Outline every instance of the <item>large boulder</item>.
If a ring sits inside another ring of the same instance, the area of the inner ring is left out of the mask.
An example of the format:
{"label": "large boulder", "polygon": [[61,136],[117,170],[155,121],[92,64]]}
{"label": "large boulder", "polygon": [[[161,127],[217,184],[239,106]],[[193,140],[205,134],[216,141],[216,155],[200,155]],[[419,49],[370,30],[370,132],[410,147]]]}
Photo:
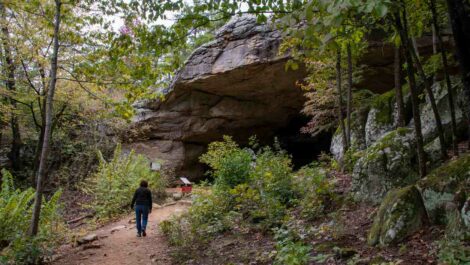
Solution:
{"label": "large boulder", "polygon": [[306,76],[306,72],[302,64],[297,71],[286,71],[285,63],[290,59],[289,55],[279,53],[279,48],[282,38],[281,33],[269,24],[257,24],[255,16],[244,16],[234,18],[217,32],[214,40],[195,50],[175,77],[163,100],[156,100],[142,103],[137,106],[138,114],[130,131],[128,148],[132,148],[153,160],[164,160],[164,166],[173,170],[179,175],[185,175],[193,178],[203,176],[203,167],[199,163],[198,158],[206,149],[207,144],[221,138],[224,134],[233,136],[238,141],[247,141],[250,136],[256,135],[261,139],[271,139],[278,130],[288,125],[293,118],[298,116],[305,100],[303,93],[295,84]]}
{"label": "large boulder", "polygon": [[[413,120],[404,128],[395,129],[397,117],[395,94],[393,90],[375,97],[372,101],[371,108],[367,115],[367,121],[365,125],[365,142],[367,149],[363,151],[362,157],[354,162],[352,189],[358,199],[378,203],[388,190],[413,183],[416,178],[417,165],[416,142],[413,130]],[[428,98],[421,106],[422,131],[424,138],[424,148],[428,162],[427,167],[431,169],[441,165],[441,148],[433,113]],[[434,84],[433,89],[448,141],[450,141],[451,131],[451,122],[447,90],[442,88],[442,81]],[[456,116],[459,136],[465,133],[467,124],[462,110],[470,103],[463,101],[462,89],[459,85],[456,89]],[[336,133],[332,141],[331,150],[335,158],[339,160],[344,149],[340,134]],[[409,106],[409,100],[406,95],[405,102]],[[404,91],[405,95],[409,93]]]}
{"label": "large boulder", "polygon": [[394,116],[396,115],[395,106],[395,94],[393,90],[388,92],[381,95],[377,96],[373,99],[372,106],[368,114],[366,123],[365,128],[365,137],[366,145],[370,146],[380,138],[386,133],[394,129],[397,126],[394,122]]}
{"label": "large boulder", "polygon": [[401,187],[414,183],[417,179],[417,174],[415,168],[416,155],[415,138],[413,131],[409,128],[398,128],[398,129],[385,134],[371,146],[365,150],[361,158],[359,158],[354,167],[352,177],[352,191],[356,199],[375,203],[379,203],[386,193],[394,188]]}
{"label": "large boulder", "polygon": [[[433,93],[435,97],[437,106],[441,119],[441,120],[448,142],[451,138],[451,116],[447,88],[443,82],[435,82],[432,87]],[[430,142],[438,136],[438,131],[436,125],[433,111],[428,97],[426,96],[425,104],[422,105],[421,111],[422,131],[425,142]],[[464,98],[462,86],[457,86],[454,93],[455,112],[458,134],[461,135],[465,132],[467,125],[463,110],[465,104],[469,104],[462,100]],[[453,79],[454,83],[458,82]]]}
{"label": "large boulder", "polygon": [[441,224],[446,223],[446,209],[449,204],[454,204],[462,208],[465,202],[465,201],[470,195],[470,154],[465,154],[456,159],[449,162],[437,168],[424,178],[418,181],[417,186],[421,192],[426,210],[432,223]]}
{"label": "large boulder", "polygon": [[384,199],[377,213],[370,231],[368,235],[368,243],[371,245],[376,245],[378,244],[384,246],[400,242],[402,240],[411,235],[422,227],[426,219],[426,211],[422,201],[421,196],[418,190],[415,186],[412,185],[407,187],[390,191]]}

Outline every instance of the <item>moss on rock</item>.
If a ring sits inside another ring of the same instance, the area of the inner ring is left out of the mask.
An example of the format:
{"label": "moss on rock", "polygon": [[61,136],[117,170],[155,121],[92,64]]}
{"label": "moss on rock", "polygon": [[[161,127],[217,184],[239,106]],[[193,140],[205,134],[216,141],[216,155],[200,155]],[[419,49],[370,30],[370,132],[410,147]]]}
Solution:
{"label": "moss on rock", "polygon": [[371,103],[372,108],[376,109],[378,110],[375,118],[378,123],[383,124],[389,124],[393,122],[393,115],[395,100],[396,98],[394,89],[380,95],[377,95],[372,101],[372,105]]}
{"label": "moss on rock", "polygon": [[383,201],[378,211],[371,229],[368,236],[368,243],[371,245],[379,245],[384,246],[397,243],[401,241],[421,228],[424,222],[426,215],[425,209],[418,189],[413,185],[400,189],[390,191]]}
{"label": "moss on rock", "polygon": [[379,203],[388,191],[397,188],[412,184],[417,180],[417,176],[414,161],[416,160],[415,141],[413,131],[408,128],[399,128],[386,134],[364,152],[364,154],[355,164],[352,176],[352,190],[356,199],[375,203]]}
{"label": "moss on rock", "polygon": [[445,207],[447,203],[454,202],[458,193],[464,193],[460,196],[469,196],[470,190],[470,154],[466,154],[439,167],[434,170],[427,176],[419,181],[418,181],[417,185],[421,192],[426,209],[430,220],[434,223],[441,224],[445,222]]}

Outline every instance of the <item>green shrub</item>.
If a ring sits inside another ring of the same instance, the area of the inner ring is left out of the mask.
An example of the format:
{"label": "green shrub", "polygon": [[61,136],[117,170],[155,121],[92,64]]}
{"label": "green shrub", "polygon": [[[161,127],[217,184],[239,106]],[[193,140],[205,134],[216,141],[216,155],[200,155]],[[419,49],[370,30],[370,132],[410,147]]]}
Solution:
{"label": "green shrub", "polygon": [[200,161],[210,166],[211,168],[210,174],[214,177],[216,184],[221,186],[230,188],[242,183],[245,183],[248,179],[252,160],[252,156],[248,150],[242,149],[233,141],[231,137],[224,136],[224,142],[214,142],[209,144],[207,153],[203,154],[200,159]]}
{"label": "green shrub", "polygon": [[470,264],[470,247],[464,243],[469,241],[468,240],[470,233],[462,223],[460,213],[456,210],[451,210],[446,214],[447,220],[446,230],[444,238],[438,242],[439,251],[438,254],[439,264],[454,265],[466,265]]}
{"label": "green shrub", "polygon": [[291,265],[301,265],[308,264],[311,259],[310,252],[312,251],[312,247],[304,243],[295,235],[290,230],[286,229],[278,229],[275,233],[277,255],[276,255],[274,263],[276,265],[282,265],[286,264]]}
{"label": "green shrub", "polygon": [[250,175],[250,180],[252,181],[252,185],[258,189],[263,197],[270,197],[284,204],[288,204],[293,198],[294,192],[293,193],[292,178],[293,172],[291,158],[283,151],[274,151],[270,148],[263,148],[258,152],[255,165]]}
{"label": "green shrub", "polygon": [[[283,225],[287,219],[288,209],[300,203],[304,213],[317,216],[327,211],[334,197],[332,184],[327,180],[325,172],[317,165],[304,168],[294,177],[290,156],[278,148],[263,147],[255,152],[249,149],[241,149],[230,137],[224,137],[224,141],[211,143],[207,153],[201,157],[201,161],[209,165],[211,169],[210,173],[215,179],[215,184],[210,192],[203,192],[195,193],[193,204],[188,213],[167,222],[163,222],[160,227],[171,243],[186,252],[196,251],[200,245],[210,242],[217,234],[228,231],[245,231],[256,230],[264,232],[269,232]],[[277,264],[307,264],[309,257],[310,248],[297,239],[291,238],[279,241],[278,250]]]}
{"label": "green shrub", "polygon": [[299,204],[302,216],[307,219],[312,220],[323,215],[329,211],[336,200],[337,200],[333,185],[327,178],[327,172],[315,162],[309,165],[304,167],[298,171],[294,182],[295,184],[295,189],[300,199]]}
{"label": "green shrub", "polygon": [[87,181],[84,188],[85,192],[95,197],[92,204],[88,206],[95,210],[97,218],[102,219],[110,218],[120,214],[126,211],[130,205],[131,200],[134,192],[138,187],[141,180],[147,180],[149,183],[149,187],[154,193],[154,195],[163,194],[166,184],[165,178],[158,172],[152,171],[149,165],[150,163],[146,158],[141,155],[136,155],[133,150],[129,154],[123,155],[120,144],[115,149],[113,159],[107,163],[99,151],[98,155],[100,162],[98,172]]}
{"label": "green shrub", "polygon": [[280,226],[286,213],[286,208],[293,198],[292,173],[291,161],[288,155],[281,151],[274,151],[270,148],[262,148],[255,154],[252,150],[240,148],[230,137],[224,137],[224,141],[210,143],[208,152],[201,156],[201,161],[211,167],[210,173],[216,180],[211,192],[195,193],[193,204],[188,213],[171,221],[170,223],[166,222],[161,225],[162,230],[167,236],[172,244],[182,247],[193,248],[196,242],[202,243],[217,234],[238,227],[256,228],[265,231],[270,231],[272,227]]}
{"label": "green shrub", "polygon": [[49,200],[43,199],[42,211],[41,212],[38,235],[34,238],[27,237],[27,233],[31,219],[35,191],[31,188],[23,191],[14,188],[12,175],[8,171],[2,170],[2,184],[0,194],[0,250],[2,251],[0,261],[3,264],[35,264],[40,262],[48,253],[53,246],[58,243],[64,233],[65,226],[60,214],[60,208],[59,199],[61,195],[61,191],[57,191]]}
{"label": "green shrub", "polygon": [[188,212],[182,215],[160,223],[159,227],[172,245],[184,249],[184,253],[190,253],[196,249],[198,245],[208,242],[213,236],[226,230],[233,226],[230,211],[230,199],[226,197],[228,194],[220,192],[201,193],[195,190],[193,203]]}

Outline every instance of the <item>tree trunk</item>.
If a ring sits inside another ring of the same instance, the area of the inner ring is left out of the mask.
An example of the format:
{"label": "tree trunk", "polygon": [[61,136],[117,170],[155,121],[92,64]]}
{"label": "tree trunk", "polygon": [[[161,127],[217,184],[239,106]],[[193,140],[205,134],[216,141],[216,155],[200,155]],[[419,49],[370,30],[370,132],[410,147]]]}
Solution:
{"label": "tree trunk", "polygon": [[344,152],[346,152],[348,148],[348,144],[345,126],[344,122],[343,109],[342,88],[341,79],[342,81],[341,72],[341,50],[339,47],[337,52],[336,71],[336,82],[338,97],[338,115],[340,127],[341,130],[344,147]]}
{"label": "tree trunk", "polygon": [[394,58],[394,73],[395,93],[397,105],[398,118],[397,125],[399,127],[404,127],[406,126],[405,122],[406,122],[404,102],[403,95],[401,79],[402,79],[402,71],[401,67],[402,63],[401,58],[401,47],[399,46],[400,47],[395,47]]}
{"label": "tree trunk", "polygon": [[29,233],[32,236],[36,236],[38,232],[39,221],[42,202],[42,182],[43,182],[47,165],[47,161],[49,150],[49,146],[51,135],[53,111],[53,102],[56,85],[58,64],[59,40],[59,33],[61,17],[61,4],[60,0],[55,0],[55,20],[54,24],[53,47],[51,62],[50,81],[46,97],[47,97],[45,109],[45,123],[44,125],[45,129],[43,141],[39,166],[37,173],[37,181],[34,205],[31,223]]}
{"label": "tree trunk", "polygon": [[[408,51],[414,60],[414,63],[423,82],[426,93],[428,96],[434,116],[438,132],[438,136],[440,144],[441,157],[443,160],[447,159],[447,151],[446,144],[444,136],[444,131],[440,115],[437,106],[433,92],[425,73],[418,55],[416,48],[410,48],[412,45],[410,40],[408,31],[407,24],[406,10],[404,10],[403,21],[403,37],[405,38],[403,42],[407,43]],[[413,63],[413,60],[410,62]]]}
{"label": "tree trunk", "polygon": [[442,60],[447,89],[448,95],[448,102],[450,110],[451,116],[452,140],[452,146],[454,155],[458,156],[457,135],[457,129],[455,111],[455,106],[454,99],[453,90],[448,69],[448,65],[446,52],[443,41],[439,26],[438,17],[436,9],[435,0],[430,0],[430,6],[434,27],[435,34],[437,38],[437,42],[440,52]]}
{"label": "tree trunk", "polygon": [[406,40],[407,36],[406,32],[401,22],[400,14],[396,14],[395,22],[398,31],[402,40],[402,43],[407,64],[406,68],[407,72],[410,90],[412,107],[413,116],[415,133],[417,146],[417,151],[419,171],[420,176],[423,177],[426,175],[426,159],[424,149],[424,143],[421,128],[421,121],[419,107],[419,101],[417,92],[412,59],[410,53],[410,49],[414,49],[409,44],[410,42]]}
{"label": "tree trunk", "polygon": [[[14,93],[16,90],[16,86],[15,77],[16,67],[13,60],[10,44],[9,35],[8,23],[6,19],[6,11],[3,3],[0,1],[0,16],[2,17],[1,21],[2,39],[6,67],[6,88]],[[21,139],[21,135],[18,118],[15,112],[17,106],[15,100],[12,98],[10,98],[10,104],[13,110],[10,114],[11,115],[10,122],[12,133],[12,142],[10,151],[8,155],[10,161],[11,161],[13,170],[17,171],[17,170],[21,169],[21,158],[20,154],[22,143]],[[14,95],[10,96],[13,97]]]}
{"label": "tree trunk", "polygon": [[347,102],[347,138],[348,148],[350,147],[351,141],[351,124],[352,104],[352,92],[353,72],[352,74],[353,69],[352,62],[352,57],[351,46],[348,42],[347,49],[347,53],[348,73],[348,81]]}
{"label": "tree trunk", "polygon": [[[466,102],[470,102],[470,27],[470,4],[468,0],[447,0],[448,8],[456,49],[456,56],[459,63],[463,86],[464,86],[464,93],[466,98]],[[468,136],[470,139],[470,106],[466,111],[468,130]],[[470,140],[467,148],[470,150]]]}

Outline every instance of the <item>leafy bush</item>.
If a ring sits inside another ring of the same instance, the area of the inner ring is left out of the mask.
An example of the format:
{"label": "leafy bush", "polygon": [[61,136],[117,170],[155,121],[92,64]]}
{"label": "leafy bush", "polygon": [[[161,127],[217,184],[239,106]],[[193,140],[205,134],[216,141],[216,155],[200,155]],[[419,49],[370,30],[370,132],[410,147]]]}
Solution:
{"label": "leafy bush", "polygon": [[84,190],[89,194],[95,197],[93,201],[89,206],[95,210],[98,218],[103,219],[110,218],[122,213],[130,206],[131,199],[135,190],[138,186],[141,180],[146,179],[149,183],[149,187],[156,195],[164,193],[164,189],[166,185],[166,180],[159,172],[155,172],[150,169],[148,160],[141,155],[137,155],[132,151],[126,155],[123,154],[119,144],[115,150],[112,160],[107,163],[99,151],[98,155],[100,162],[98,172],[87,181]]}
{"label": "leafy bush", "polygon": [[299,205],[301,209],[301,213],[304,218],[312,220],[328,212],[337,199],[333,189],[333,185],[327,178],[327,172],[315,162],[298,171],[294,182],[295,184],[295,189],[299,195],[300,199]]}
{"label": "leafy bush", "polygon": [[470,247],[464,243],[467,242],[470,232],[466,230],[465,226],[462,223],[460,213],[456,210],[451,211],[446,214],[447,220],[446,232],[444,238],[438,242],[439,250],[438,254],[439,264],[454,265],[465,265],[470,264]]}
{"label": "leafy bush", "polygon": [[205,240],[210,240],[211,236],[231,229],[252,226],[267,232],[273,227],[280,225],[286,212],[286,206],[293,199],[294,193],[292,189],[292,172],[291,161],[288,155],[281,151],[274,151],[270,148],[262,148],[256,153],[249,149],[240,148],[230,137],[224,137],[224,141],[211,143],[206,154],[201,157],[201,161],[211,166],[210,174],[216,179],[211,193],[195,193],[193,204],[188,213],[169,222],[161,223],[162,230],[174,245],[191,248],[195,246],[195,242],[201,243]]}
{"label": "leafy bush", "polygon": [[[224,141],[211,143],[207,153],[201,157],[201,161],[209,165],[211,169],[210,173],[215,179],[215,184],[210,192],[200,192],[195,194],[193,204],[188,213],[161,224],[160,227],[171,243],[184,251],[179,252],[190,253],[197,250],[200,245],[209,242],[215,235],[228,231],[253,231],[270,232],[274,229],[281,227],[288,219],[286,215],[289,208],[300,205],[306,213],[313,207],[314,215],[326,212],[334,197],[331,184],[327,181],[325,172],[317,165],[304,168],[294,177],[291,160],[288,154],[278,148],[263,147],[255,151],[240,147],[229,137],[224,137]],[[288,238],[279,242],[277,264],[307,264],[310,248],[295,238]]]}
{"label": "leafy bush", "polygon": [[61,195],[61,191],[57,191],[49,200],[43,200],[39,226],[39,233],[34,239],[26,236],[31,219],[34,196],[35,192],[32,188],[22,191],[14,188],[12,175],[8,171],[2,170],[2,184],[0,194],[0,249],[3,248],[0,263],[29,264],[35,264],[40,262],[43,257],[47,255],[52,246],[56,244],[60,239],[65,227],[60,214],[60,208],[59,199]]}
{"label": "leafy bush", "polygon": [[248,180],[252,159],[252,156],[247,149],[241,149],[229,136],[224,136],[224,142],[214,142],[208,145],[208,152],[201,156],[200,161],[210,166],[211,168],[210,174],[214,177],[217,185],[232,188],[239,184],[244,183]]}
{"label": "leafy bush", "polygon": [[304,243],[300,240],[290,230],[286,229],[278,229],[275,234],[277,254],[275,258],[274,264],[277,265],[289,264],[290,265],[301,265],[308,264],[311,259],[310,253],[313,247]]}

